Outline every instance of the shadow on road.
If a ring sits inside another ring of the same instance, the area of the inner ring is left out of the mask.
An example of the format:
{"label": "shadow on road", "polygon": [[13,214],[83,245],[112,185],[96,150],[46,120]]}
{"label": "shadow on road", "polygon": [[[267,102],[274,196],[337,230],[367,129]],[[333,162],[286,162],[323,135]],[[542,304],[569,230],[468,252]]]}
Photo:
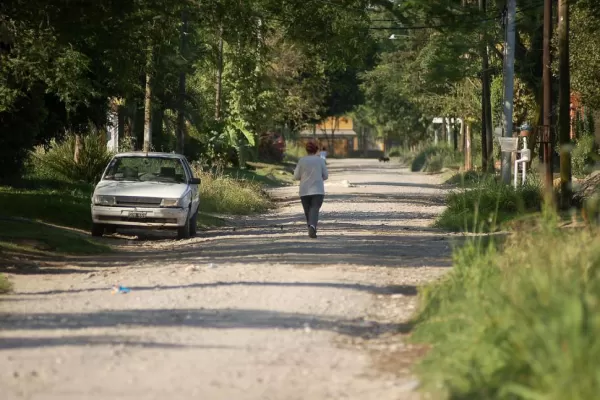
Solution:
{"label": "shadow on road", "polygon": [[0,338],[0,350],[32,348],[41,348],[71,346],[99,346],[114,345],[145,348],[172,349],[194,348],[213,349],[234,348],[229,346],[191,345],[187,345],[171,343],[165,343],[139,340],[134,337],[113,335],[107,335],[85,336],[74,335],[72,336],[50,337],[31,338],[13,337],[4,337]]}
{"label": "shadow on road", "polygon": [[[235,281],[231,282],[200,283],[185,285],[168,285],[146,286],[128,286],[134,292],[161,290],[196,289],[201,289],[236,286],[261,287],[294,287],[298,288],[303,287],[326,288],[354,290],[368,292],[372,294],[385,295],[400,294],[406,296],[414,296],[418,294],[416,286],[406,285],[395,285],[381,286],[358,284],[348,284],[329,282],[265,282],[243,281]],[[48,291],[20,293],[21,296],[36,296],[47,295],[85,293],[101,291],[107,291],[107,288],[102,287],[100,288],[74,289],[64,290],[52,290]]]}
{"label": "shadow on road", "polygon": [[[278,329],[293,330],[306,329],[335,332],[348,336],[370,338],[387,333],[408,333],[412,327],[409,323],[383,323],[362,319],[350,319],[330,318],[298,313],[289,313],[265,310],[243,309],[140,309],[134,310],[105,311],[90,313],[34,313],[23,315],[0,313],[1,331],[26,330],[41,330],[64,329],[74,330],[94,328],[135,327],[189,327],[207,329]],[[5,348],[18,347],[18,339],[13,338],[4,343]],[[33,341],[29,344],[43,344],[43,338],[39,342]],[[0,340],[0,350],[3,344]]]}

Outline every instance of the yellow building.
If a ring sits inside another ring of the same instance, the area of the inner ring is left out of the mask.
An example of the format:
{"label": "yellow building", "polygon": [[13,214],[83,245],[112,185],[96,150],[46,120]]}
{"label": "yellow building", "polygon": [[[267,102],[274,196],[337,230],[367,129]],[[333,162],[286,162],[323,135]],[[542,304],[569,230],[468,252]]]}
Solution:
{"label": "yellow building", "polygon": [[[350,117],[344,116],[342,117],[330,117],[324,121],[315,125],[310,129],[305,130],[300,133],[300,141],[303,146],[310,140],[314,140],[318,142],[321,149],[326,148],[329,154],[333,154],[337,157],[364,156],[372,154],[379,154],[385,152],[385,146],[383,140],[377,139],[374,134],[373,130],[368,127],[359,125]],[[333,153],[330,147],[333,145]]]}

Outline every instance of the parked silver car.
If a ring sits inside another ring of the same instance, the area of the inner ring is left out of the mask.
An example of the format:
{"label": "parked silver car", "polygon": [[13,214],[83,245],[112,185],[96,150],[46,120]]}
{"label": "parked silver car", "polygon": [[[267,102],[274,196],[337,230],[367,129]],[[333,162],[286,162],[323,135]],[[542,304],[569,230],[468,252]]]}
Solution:
{"label": "parked silver car", "polygon": [[200,179],[195,177],[189,164],[184,156],[171,153],[141,153],[135,152],[118,154],[110,161],[100,181],[96,186],[92,198],[91,212],[93,223],[91,232],[93,236],[101,236],[105,233],[113,233],[117,227],[158,228],[176,229],[180,240],[195,235],[200,198],[199,193]]}

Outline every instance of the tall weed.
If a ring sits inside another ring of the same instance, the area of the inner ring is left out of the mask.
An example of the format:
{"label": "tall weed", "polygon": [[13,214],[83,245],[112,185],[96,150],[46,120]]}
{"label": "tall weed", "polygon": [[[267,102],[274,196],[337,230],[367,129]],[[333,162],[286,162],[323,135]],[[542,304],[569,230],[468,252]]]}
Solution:
{"label": "tall weed", "polygon": [[415,156],[411,164],[411,170],[414,172],[423,171],[432,173],[436,173],[442,171],[442,169],[456,167],[460,166],[462,158],[461,154],[455,151],[451,146],[445,145],[431,145],[422,149]]}
{"label": "tall weed", "polygon": [[202,181],[200,188],[200,211],[203,212],[242,215],[265,211],[271,207],[271,202],[268,196],[259,183],[234,178],[224,175],[222,171],[210,172],[200,170],[196,168],[196,176],[200,177]]}
{"label": "tall weed", "polygon": [[600,158],[596,149],[595,136],[588,134],[582,136],[577,139],[575,145],[571,154],[572,158],[572,170],[575,177],[581,178],[592,172],[594,164],[598,162]]}
{"label": "tall weed", "polygon": [[498,250],[496,246],[484,247],[474,242],[455,252],[453,269],[444,280],[427,288],[422,296],[422,307],[413,337],[414,341],[432,343],[434,347],[418,369],[430,387],[442,388],[448,399],[512,399],[585,400],[595,398],[600,391],[600,376],[597,372],[597,361],[600,357],[600,256],[600,236],[593,232],[568,232],[555,229],[556,221],[552,220],[534,231],[515,234]]}
{"label": "tall weed", "polygon": [[542,197],[540,183],[534,180],[523,186],[516,188],[490,178],[480,180],[476,187],[465,189],[463,188],[450,193],[447,199],[447,207],[436,222],[437,227],[458,231],[462,230],[473,231],[487,231],[494,230],[504,221],[533,212],[540,211],[542,204]]}

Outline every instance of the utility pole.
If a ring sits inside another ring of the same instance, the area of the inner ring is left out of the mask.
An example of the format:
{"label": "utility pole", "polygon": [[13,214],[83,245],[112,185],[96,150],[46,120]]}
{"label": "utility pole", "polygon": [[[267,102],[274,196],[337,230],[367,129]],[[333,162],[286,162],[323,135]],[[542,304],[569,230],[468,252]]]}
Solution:
{"label": "utility pole", "polygon": [[[507,0],[507,19],[504,68],[504,94],[503,117],[504,137],[512,137],[513,121],[514,74],[515,47],[516,13],[516,0]],[[502,181],[506,184],[510,184],[511,180],[511,153],[502,152]]]}
{"label": "utility pole", "polygon": [[543,157],[545,165],[545,190],[546,200],[550,205],[554,202],[553,179],[553,134],[552,127],[552,88],[551,59],[552,18],[552,0],[544,0],[543,48],[543,129],[542,133],[543,153]]}
{"label": "utility pole", "polygon": [[[482,83],[482,167],[483,171],[493,171],[493,135],[491,105],[491,98],[489,65],[487,37],[484,29],[480,36],[482,43],[481,47],[482,67],[482,73],[481,77]],[[479,8],[482,14],[487,13],[487,7],[486,0],[479,0]]]}
{"label": "utility pole", "polygon": [[185,62],[186,43],[187,29],[187,16],[185,11],[182,11],[181,21],[180,42],[180,53],[183,60],[179,77],[178,109],[177,117],[176,132],[177,141],[176,146],[177,153],[182,154],[184,153],[185,136],[185,115],[184,115],[186,91],[186,68],[187,64]]}
{"label": "utility pole", "polygon": [[570,77],[569,54],[569,6],[568,2],[572,0],[559,0],[558,44],[559,50],[559,127],[560,161],[561,193],[561,200],[560,205],[562,209],[570,208],[572,192],[571,182],[572,178],[571,154],[570,143],[571,145],[570,130],[571,126],[570,113]]}

